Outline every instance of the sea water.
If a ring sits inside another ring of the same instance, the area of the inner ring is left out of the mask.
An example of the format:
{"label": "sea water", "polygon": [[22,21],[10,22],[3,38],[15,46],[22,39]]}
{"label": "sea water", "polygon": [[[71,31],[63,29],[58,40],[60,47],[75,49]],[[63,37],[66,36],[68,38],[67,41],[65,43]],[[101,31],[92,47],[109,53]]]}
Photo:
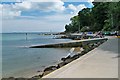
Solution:
{"label": "sea water", "polygon": [[[36,71],[40,71],[42,70],[46,67],[52,65],[54,65],[58,63],[62,57],[64,57],[68,54],[70,49],[68,48],[28,48],[28,46],[35,45],[47,44],[51,43],[55,43],[69,41],[71,40],[67,39],[53,39],[54,35],[40,35],[37,33],[28,33],[27,35],[24,33],[2,33],[4,34],[0,34],[3,37],[0,40],[2,43],[2,76],[5,77],[31,77],[35,74],[39,72]],[[27,36],[27,40],[26,38]]]}

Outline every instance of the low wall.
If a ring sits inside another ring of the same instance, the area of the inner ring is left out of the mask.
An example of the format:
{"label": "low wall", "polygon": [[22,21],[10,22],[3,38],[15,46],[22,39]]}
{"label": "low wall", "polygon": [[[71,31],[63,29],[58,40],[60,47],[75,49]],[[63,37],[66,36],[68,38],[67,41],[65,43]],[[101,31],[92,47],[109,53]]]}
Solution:
{"label": "low wall", "polygon": [[28,48],[59,48],[72,47],[81,47],[83,45],[91,43],[95,43],[99,41],[101,42],[102,41],[106,41],[108,39],[106,38],[93,38],[95,39],[90,39],[78,40],[66,42],[58,43],[53,44],[39,45],[31,46]]}

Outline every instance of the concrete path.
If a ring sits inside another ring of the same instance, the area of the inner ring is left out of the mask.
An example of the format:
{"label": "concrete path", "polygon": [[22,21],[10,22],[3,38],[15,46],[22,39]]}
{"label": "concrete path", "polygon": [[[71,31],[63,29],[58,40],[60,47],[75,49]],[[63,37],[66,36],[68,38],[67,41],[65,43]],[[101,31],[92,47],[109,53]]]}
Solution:
{"label": "concrete path", "polygon": [[76,60],[55,71],[54,71],[51,73],[43,77],[44,78],[118,78],[118,39],[116,38],[109,38],[109,40],[101,45],[97,48],[84,55]]}

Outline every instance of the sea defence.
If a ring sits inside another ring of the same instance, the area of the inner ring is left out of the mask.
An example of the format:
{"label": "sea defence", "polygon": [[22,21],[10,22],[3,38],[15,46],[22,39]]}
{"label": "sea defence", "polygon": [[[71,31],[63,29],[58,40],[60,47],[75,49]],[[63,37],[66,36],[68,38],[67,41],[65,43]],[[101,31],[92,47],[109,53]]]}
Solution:
{"label": "sea defence", "polygon": [[57,78],[64,78],[62,79],[67,78],[109,78],[113,80],[113,78],[117,78],[114,80],[117,80],[119,72],[118,74],[118,61],[119,57],[118,52],[118,39],[116,38],[109,38],[107,42],[103,43],[103,44],[96,48],[84,55],[70,63],[62,67],[57,70],[56,70],[45,76],[43,76],[43,80],[48,78],[52,80],[52,79]]}
{"label": "sea defence", "polygon": [[65,42],[56,43],[52,44],[38,45],[33,45],[28,48],[60,48],[71,47],[69,48],[74,47],[79,47],[77,46],[81,47],[84,43],[85,46],[85,44],[94,43],[100,41],[98,42],[105,41],[108,39],[106,38],[95,38],[91,39],[86,39],[80,40],[76,40]]}

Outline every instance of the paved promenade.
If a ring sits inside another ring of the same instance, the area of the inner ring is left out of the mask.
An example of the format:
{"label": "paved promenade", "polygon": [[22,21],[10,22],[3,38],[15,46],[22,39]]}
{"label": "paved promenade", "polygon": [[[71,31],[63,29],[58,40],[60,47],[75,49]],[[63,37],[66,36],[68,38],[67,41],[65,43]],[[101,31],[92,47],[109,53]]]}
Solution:
{"label": "paved promenade", "polygon": [[109,38],[109,40],[101,45],[97,48],[84,55],[76,60],[55,71],[54,71],[51,73],[43,77],[44,78],[118,78],[118,57],[119,59],[118,52],[118,39],[116,38]]}

